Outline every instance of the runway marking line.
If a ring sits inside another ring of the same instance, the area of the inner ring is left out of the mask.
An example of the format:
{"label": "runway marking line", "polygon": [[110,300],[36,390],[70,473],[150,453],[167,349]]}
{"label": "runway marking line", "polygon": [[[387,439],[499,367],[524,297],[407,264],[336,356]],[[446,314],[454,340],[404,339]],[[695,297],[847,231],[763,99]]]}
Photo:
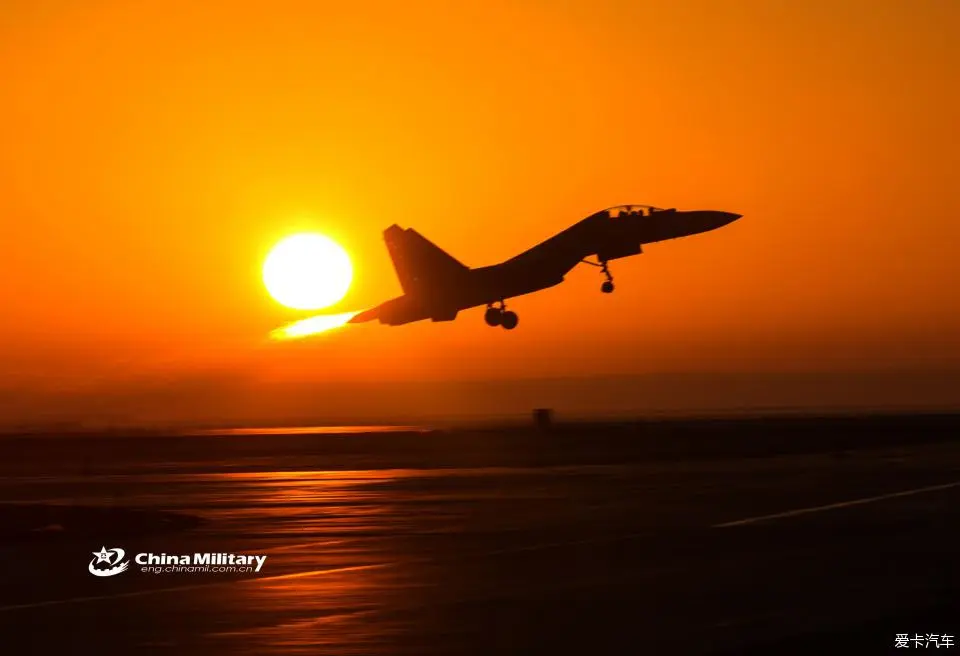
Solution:
{"label": "runway marking line", "polygon": [[832,510],[872,503],[885,500],[910,496],[953,488],[960,486],[960,480],[949,483],[919,488],[869,497],[845,501],[819,506],[798,509],[732,521],[713,525],[713,528],[723,528],[747,525],[783,518]]}

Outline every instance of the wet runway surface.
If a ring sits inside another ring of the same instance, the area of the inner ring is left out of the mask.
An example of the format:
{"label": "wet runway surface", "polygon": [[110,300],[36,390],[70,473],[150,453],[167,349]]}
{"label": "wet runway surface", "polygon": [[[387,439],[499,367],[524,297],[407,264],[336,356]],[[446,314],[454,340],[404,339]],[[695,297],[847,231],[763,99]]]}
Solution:
{"label": "wet runway surface", "polygon": [[[190,467],[128,467],[111,473],[11,472],[0,480],[6,526],[1,551],[0,627],[5,643],[22,652],[237,654],[352,654],[809,653],[841,647],[860,653],[893,653],[896,635],[960,633],[957,555],[960,542],[960,443],[943,442],[818,453],[555,465],[339,469],[272,467],[269,458],[235,472],[231,458]],[[268,556],[260,572],[145,573],[132,561],[129,570],[112,577],[92,577],[87,566],[101,548],[122,548],[126,555],[220,552]]]}

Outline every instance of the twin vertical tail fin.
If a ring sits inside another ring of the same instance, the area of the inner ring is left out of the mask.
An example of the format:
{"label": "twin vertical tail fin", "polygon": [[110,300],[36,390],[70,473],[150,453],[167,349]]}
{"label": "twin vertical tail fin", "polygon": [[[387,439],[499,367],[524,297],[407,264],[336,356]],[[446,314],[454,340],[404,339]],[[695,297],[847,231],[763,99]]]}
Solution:
{"label": "twin vertical tail fin", "polygon": [[430,290],[443,289],[457,282],[469,268],[411,228],[404,229],[395,224],[384,230],[384,239],[398,278],[404,293],[416,296],[428,294]]}

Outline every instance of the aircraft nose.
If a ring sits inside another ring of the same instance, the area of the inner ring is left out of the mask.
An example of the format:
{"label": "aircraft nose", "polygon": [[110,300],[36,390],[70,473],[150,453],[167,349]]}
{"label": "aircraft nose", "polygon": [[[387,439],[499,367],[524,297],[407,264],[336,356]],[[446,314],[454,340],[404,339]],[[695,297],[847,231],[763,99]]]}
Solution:
{"label": "aircraft nose", "polygon": [[725,226],[740,218],[741,214],[730,212],[713,210],[705,212],[701,215],[701,219],[702,231],[714,230]]}

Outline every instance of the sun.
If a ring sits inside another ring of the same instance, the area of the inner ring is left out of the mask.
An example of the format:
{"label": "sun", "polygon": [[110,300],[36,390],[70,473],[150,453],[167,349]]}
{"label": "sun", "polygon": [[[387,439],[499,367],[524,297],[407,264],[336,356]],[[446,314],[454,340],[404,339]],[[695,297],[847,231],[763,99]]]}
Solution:
{"label": "sun", "polygon": [[315,233],[302,233],[290,236],[277,243],[266,258],[263,267],[263,281],[270,295],[278,302],[293,309],[314,310],[330,306],[344,297],[352,282],[353,272],[351,261],[343,248],[328,237]]}

